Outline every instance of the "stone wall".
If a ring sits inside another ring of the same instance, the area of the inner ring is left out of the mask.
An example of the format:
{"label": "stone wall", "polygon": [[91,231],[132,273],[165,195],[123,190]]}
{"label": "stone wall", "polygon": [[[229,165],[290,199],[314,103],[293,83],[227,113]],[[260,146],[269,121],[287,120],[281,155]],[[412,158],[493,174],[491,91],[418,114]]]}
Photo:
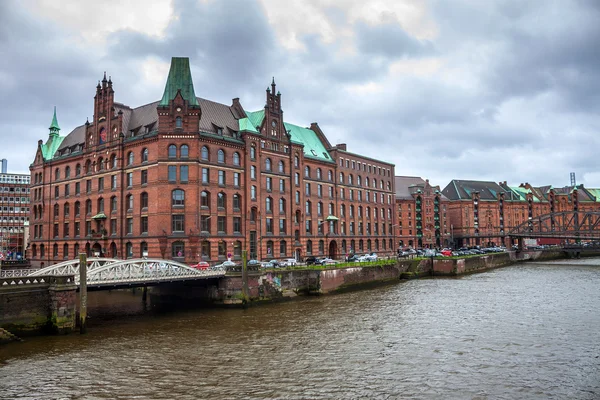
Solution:
{"label": "stone wall", "polygon": [[0,279],[0,327],[16,335],[23,336],[41,333],[67,333],[75,328],[76,316],[76,287],[73,283],[73,276],[67,277],[57,277],[47,276],[32,278],[8,278]]}
{"label": "stone wall", "polygon": [[505,253],[492,254],[476,257],[472,257],[461,259],[438,259],[434,260],[434,276],[456,276],[514,264],[515,260],[511,259],[511,254],[507,252]]}

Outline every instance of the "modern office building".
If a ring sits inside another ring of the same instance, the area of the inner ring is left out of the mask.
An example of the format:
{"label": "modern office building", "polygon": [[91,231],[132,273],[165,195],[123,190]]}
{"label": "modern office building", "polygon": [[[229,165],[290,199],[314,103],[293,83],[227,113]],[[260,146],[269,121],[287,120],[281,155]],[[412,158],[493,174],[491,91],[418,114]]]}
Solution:
{"label": "modern office building", "polygon": [[267,90],[264,109],[247,111],[236,97],[229,106],[195,96],[188,58],[173,58],[162,99],[145,105],[132,107],[116,102],[112,80],[105,77],[96,87],[93,118],[62,137],[55,111],[47,141],[40,141],[32,164],[31,253],[33,265],[49,264],[76,257],[79,252],[117,258],[142,257],[170,258],[188,263],[203,259],[215,262],[229,258],[240,259],[242,250],[246,249],[252,258],[262,259],[295,257],[301,259],[308,255],[340,258],[350,252],[394,253],[394,164],[349,152],[344,144],[332,145],[316,122],[304,127],[284,121],[281,96],[273,81]]}
{"label": "modern office building", "polygon": [[[19,174],[2,172],[0,175],[0,254],[2,259],[6,259],[10,258],[14,259],[25,257],[25,250],[27,249],[30,206],[29,192],[30,176],[26,174]],[[6,160],[2,160],[2,169],[4,172],[7,168],[7,164]]]}

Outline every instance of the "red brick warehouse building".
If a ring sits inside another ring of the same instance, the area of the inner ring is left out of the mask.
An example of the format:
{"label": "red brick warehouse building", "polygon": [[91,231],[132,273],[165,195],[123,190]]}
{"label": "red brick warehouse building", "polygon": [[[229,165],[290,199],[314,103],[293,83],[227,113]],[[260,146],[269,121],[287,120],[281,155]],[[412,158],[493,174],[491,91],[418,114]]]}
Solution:
{"label": "red brick warehouse building", "polygon": [[176,259],[188,263],[203,259],[215,262],[226,259],[229,254],[239,260],[242,249],[247,249],[251,257],[259,259],[319,255],[340,258],[349,251],[391,253],[394,249],[394,165],[348,152],[345,145],[332,146],[316,123],[306,128],[284,122],[280,95],[274,81],[267,90],[265,108],[254,112],[246,111],[236,97],[229,106],[196,97],[188,58],[173,58],[162,99],[136,108],[114,102],[113,82],[105,77],[96,88],[93,119],[62,137],[55,114],[46,143],[40,141],[32,166],[31,256],[34,265],[47,264],[73,258],[81,251],[111,257],[123,258],[144,256]]}

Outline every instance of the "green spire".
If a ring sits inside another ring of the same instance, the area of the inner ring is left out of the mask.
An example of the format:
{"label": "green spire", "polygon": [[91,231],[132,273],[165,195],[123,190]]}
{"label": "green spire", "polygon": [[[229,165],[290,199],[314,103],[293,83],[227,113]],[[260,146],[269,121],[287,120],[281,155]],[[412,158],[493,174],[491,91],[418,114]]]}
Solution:
{"label": "green spire", "polygon": [[181,91],[182,98],[187,101],[190,106],[198,106],[199,104],[195,95],[188,57],[173,57],[171,63],[170,69],[163,96],[158,106],[168,106],[170,101],[174,99],[178,91]]}
{"label": "green spire", "polygon": [[59,134],[60,128],[57,121],[56,112],[56,105],[54,108],[54,113],[53,118],[51,124],[49,128],[50,132],[50,136],[58,136]]}

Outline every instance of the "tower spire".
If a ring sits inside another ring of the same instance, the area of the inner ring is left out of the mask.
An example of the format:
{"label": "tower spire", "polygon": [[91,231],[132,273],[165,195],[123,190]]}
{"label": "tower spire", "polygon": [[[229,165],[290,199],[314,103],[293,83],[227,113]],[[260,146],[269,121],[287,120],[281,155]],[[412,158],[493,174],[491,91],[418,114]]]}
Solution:
{"label": "tower spire", "polygon": [[60,128],[57,121],[56,110],[56,106],[54,106],[54,111],[53,118],[51,124],[49,128],[50,134],[50,136],[58,136],[59,134]]}

